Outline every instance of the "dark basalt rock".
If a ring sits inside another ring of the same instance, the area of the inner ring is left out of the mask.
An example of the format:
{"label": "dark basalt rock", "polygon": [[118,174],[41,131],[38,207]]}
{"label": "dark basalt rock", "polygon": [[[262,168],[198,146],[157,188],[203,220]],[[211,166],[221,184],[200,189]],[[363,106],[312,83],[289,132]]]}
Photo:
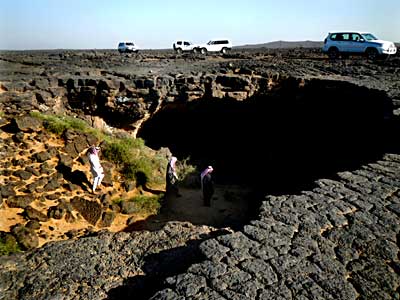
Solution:
{"label": "dark basalt rock", "polygon": [[20,224],[18,224],[11,229],[12,234],[14,235],[18,243],[23,249],[28,250],[37,248],[39,242],[37,234],[31,229],[28,228]]}
{"label": "dark basalt rock", "polygon": [[29,172],[24,170],[18,170],[14,172],[13,175],[20,178],[24,180],[28,180],[32,177],[32,173]]}
{"label": "dark basalt rock", "polygon": [[16,208],[24,208],[28,206],[31,202],[35,200],[32,196],[26,195],[22,195],[24,196],[10,196],[6,201],[6,202],[9,207]]}
{"label": "dark basalt rock", "polygon": [[27,132],[32,132],[37,131],[42,127],[42,123],[39,119],[25,115],[25,116],[13,119],[17,127],[20,131]]}
{"label": "dark basalt rock", "polygon": [[42,163],[51,159],[52,158],[51,154],[47,151],[41,151],[43,152],[36,153],[33,157],[37,162]]}
{"label": "dark basalt rock", "polygon": [[25,214],[29,220],[33,220],[41,222],[45,222],[49,220],[48,219],[46,215],[35,209],[30,206],[26,206],[24,212]]}
{"label": "dark basalt rock", "polygon": [[77,210],[85,219],[87,221],[91,224],[94,225],[96,224],[100,217],[102,212],[102,208],[100,204],[94,201],[89,201],[85,199],[77,197],[75,197],[71,200],[71,204],[75,210]]}

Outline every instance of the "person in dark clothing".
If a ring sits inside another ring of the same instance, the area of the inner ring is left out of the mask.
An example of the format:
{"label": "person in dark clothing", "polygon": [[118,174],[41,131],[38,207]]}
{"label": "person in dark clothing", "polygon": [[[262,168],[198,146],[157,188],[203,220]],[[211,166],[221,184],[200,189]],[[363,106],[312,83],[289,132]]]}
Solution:
{"label": "person in dark clothing", "polygon": [[169,194],[173,194],[173,193],[179,196],[177,182],[178,184],[178,177],[176,172],[176,168],[175,163],[176,165],[177,158],[173,156],[169,161],[167,166],[166,177],[166,193]]}
{"label": "person in dark clothing", "polygon": [[201,186],[203,194],[203,198],[204,206],[208,206],[208,208],[211,204],[211,199],[214,193],[214,185],[213,180],[211,174],[213,170],[212,166],[208,166],[201,174]]}

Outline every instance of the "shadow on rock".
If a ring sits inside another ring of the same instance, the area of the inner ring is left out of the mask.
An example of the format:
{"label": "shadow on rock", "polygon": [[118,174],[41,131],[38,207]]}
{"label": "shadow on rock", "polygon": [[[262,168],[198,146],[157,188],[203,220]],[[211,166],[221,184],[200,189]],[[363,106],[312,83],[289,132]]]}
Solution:
{"label": "shadow on rock", "polygon": [[84,172],[78,170],[72,171],[72,168],[63,164],[59,164],[56,168],[57,171],[63,174],[64,179],[72,183],[73,184],[80,186],[83,190],[88,191],[91,184],[87,178]]}
{"label": "shadow on rock", "polygon": [[123,285],[115,288],[109,291],[107,300],[124,300],[133,299],[140,300],[149,299],[156,292],[164,287],[166,278],[182,273],[190,266],[196,263],[203,261],[204,257],[200,251],[199,245],[205,240],[225,233],[221,231],[216,234],[209,235],[205,238],[198,240],[189,241],[185,246],[175,248],[146,256],[144,262],[142,269],[145,275],[139,275],[128,278],[124,281]]}

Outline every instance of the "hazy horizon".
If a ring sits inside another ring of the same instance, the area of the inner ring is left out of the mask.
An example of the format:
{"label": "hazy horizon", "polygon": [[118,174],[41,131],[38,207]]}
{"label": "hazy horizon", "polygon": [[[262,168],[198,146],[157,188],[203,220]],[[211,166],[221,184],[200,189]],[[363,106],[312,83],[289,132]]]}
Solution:
{"label": "hazy horizon", "polygon": [[336,30],[352,30],[369,31],[382,39],[400,42],[400,0],[389,0],[384,3],[374,0],[338,0],[333,3],[323,3],[315,0],[294,2],[285,0],[277,1],[266,0],[232,1],[222,0],[217,2],[206,0],[193,3],[188,1],[179,0],[163,1],[157,0],[142,2],[123,0],[110,1],[102,0],[88,0],[84,1],[72,0],[17,0],[11,1],[7,0],[2,2],[2,9],[0,13],[0,49],[4,50],[115,49],[119,41],[133,41],[142,49],[169,49],[176,39],[188,39],[195,43],[202,43],[214,38],[230,38],[234,46],[260,44],[278,41],[323,41],[329,31]]}

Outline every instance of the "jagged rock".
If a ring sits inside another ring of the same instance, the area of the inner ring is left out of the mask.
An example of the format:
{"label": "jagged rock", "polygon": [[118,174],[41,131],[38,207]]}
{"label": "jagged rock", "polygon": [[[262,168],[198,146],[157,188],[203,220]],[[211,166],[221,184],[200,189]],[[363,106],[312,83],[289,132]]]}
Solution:
{"label": "jagged rock", "polygon": [[111,226],[113,221],[114,221],[116,214],[115,212],[103,212],[102,214],[100,226],[103,227],[107,227]]}
{"label": "jagged rock", "polygon": [[43,174],[49,174],[53,172],[55,170],[51,168],[47,162],[45,162],[41,164],[40,169],[40,173]]}
{"label": "jagged rock", "polygon": [[102,164],[104,171],[104,175],[105,175],[102,181],[102,183],[104,186],[111,187],[114,185],[112,178],[112,174],[114,167],[115,166],[111,163],[106,161],[103,161]]}
{"label": "jagged rock", "polygon": [[[6,184],[8,185],[2,185],[0,188],[1,195],[5,198],[17,195],[14,189],[14,185],[10,184]],[[7,176],[4,174],[3,174],[3,175]]]}
{"label": "jagged rock", "polygon": [[34,220],[32,220],[28,222],[25,226],[27,228],[31,230],[36,230],[40,229],[41,226],[39,222]]}
{"label": "jagged rock", "polygon": [[23,143],[24,141],[25,136],[23,132],[19,132],[17,133],[13,136],[13,140],[17,143]]}
{"label": "jagged rock", "polygon": [[72,167],[73,161],[72,157],[68,155],[60,154],[58,155],[59,161],[59,163],[68,167]]}
{"label": "jagged rock", "polygon": [[29,166],[25,168],[25,171],[29,172],[36,176],[40,176],[40,172],[36,169],[30,166]]}
{"label": "jagged rock", "polygon": [[33,157],[37,162],[42,163],[51,159],[52,157],[48,151],[41,151],[43,152],[36,153]]}
{"label": "jagged rock", "polygon": [[38,246],[39,242],[37,234],[31,229],[28,228],[20,224],[18,224],[11,229],[12,234],[14,235],[18,243],[22,248],[26,250],[30,250],[35,248]]}
{"label": "jagged rock", "polygon": [[74,144],[72,143],[67,143],[64,149],[65,152],[72,158],[76,158],[78,156],[78,152],[77,151]]}
{"label": "jagged rock", "polygon": [[71,204],[75,210],[77,210],[83,217],[87,221],[91,224],[94,225],[96,224],[100,217],[102,212],[102,209],[100,204],[94,201],[89,201],[85,199],[79,197],[75,197],[71,200]]}
{"label": "jagged rock", "polygon": [[55,177],[54,177],[50,179],[48,183],[44,186],[44,191],[53,191],[59,188],[60,186],[60,184],[57,178]]}
{"label": "jagged rock", "polygon": [[47,222],[48,220],[47,216],[39,211],[35,209],[30,206],[26,206],[24,211],[25,215],[31,220],[34,220],[42,222]]}
{"label": "jagged rock", "polygon": [[55,200],[56,200],[60,199],[61,195],[61,193],[59,192],[55,192],[57,193],[54,193],[46,195],[46,199],[54,201]]}
{"label": "jagged rock", "polygon": [[22,195],[24,196],[10,196],[6,201],[6,202],[9,207],[16,208],[24,208],[30,204],[31,202],[35,200],[32,196],[26,195]]}
{"label": "jagged rock", "polygon": [[78,153],[79,153],[86,149],[89,145],[87,144],[87,140],[85,136],[80,135],[80,136],[75,137],[73,141],[75,148],[77,152]]}
{"label": "jagged rock", "polygon": [[17,118],[14,119],[15,123],[19,130],[23,131],[24,132],[30,132],[37,131],[41,128],[42,124],[42,123],[39,119],[31,117],[27,115],[25,115],[25,116]]}
{"label": "jagged rock", "polygon": [[47,216],[50,218],[58,219],[62,219],[66,212],[65,209],[57,206],[53,206],[48,209]]}
{"label": "jagged rock", "polygon": [[13,175],[20,178],[24,180],[27,180],[31,178],[32,177],[32,173],[29,172],[24,170],[18,170],[14,172]]}

